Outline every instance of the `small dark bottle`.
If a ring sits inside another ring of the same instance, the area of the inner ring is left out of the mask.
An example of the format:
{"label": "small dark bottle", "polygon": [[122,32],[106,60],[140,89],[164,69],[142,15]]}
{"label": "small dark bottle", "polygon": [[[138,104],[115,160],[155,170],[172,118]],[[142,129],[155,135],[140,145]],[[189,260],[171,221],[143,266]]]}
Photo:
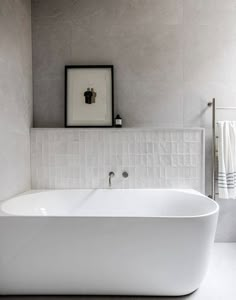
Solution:
{"label": "small dark bottle", "polygon": [[122,126],[122,119],[119,114],[118,114],[115,119],[115,127],[121,128]]}

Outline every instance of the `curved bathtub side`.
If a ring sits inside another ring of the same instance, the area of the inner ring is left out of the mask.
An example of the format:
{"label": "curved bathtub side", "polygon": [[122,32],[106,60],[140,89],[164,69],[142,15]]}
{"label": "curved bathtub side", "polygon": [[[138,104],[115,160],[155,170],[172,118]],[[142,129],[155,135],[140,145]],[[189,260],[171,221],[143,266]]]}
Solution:
{"label": "curved bathtub side", "polygon": [[216,213],[206,217],[184,218],[175,218],[105,217],[16,217],[10,218],[0,217],[0,237],[2,244],[0,248],[0,294],[39,294],[102,295],[130,295],[173,296],[182,295],[190,293],[198,288],[206,272],[209,259],[210,250],[213,243],[217,217]]}
{"label": "curved bathtub side", "polygon": [[[169,278],[170,282],[175,282],[169,290],[173,292],[167,294],[170,296],[181,296],[189,294],[198,289],[204,279],[207,272],[212,248],[214,241],[218,217],[218,211],[213,214],[203,217],[189,219],[184,226],[184,220],[177,230],[178,224],[176,227],[175,236],[173,246],[176,242],[174,253],[175,257],[171,263],[173,267],[173,271]],[[180,235],[182,231],[183,235]]]}

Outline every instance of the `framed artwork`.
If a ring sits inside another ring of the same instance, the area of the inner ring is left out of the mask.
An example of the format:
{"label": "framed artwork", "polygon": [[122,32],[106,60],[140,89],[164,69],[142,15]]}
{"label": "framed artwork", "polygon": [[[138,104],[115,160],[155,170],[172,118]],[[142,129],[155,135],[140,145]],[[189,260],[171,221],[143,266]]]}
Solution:
{"label": "framed artwork", "polygon": [[81,65],[69,65],[65,67],[65,127],[112,127],[114,120],[114,113],[113,70],[113,65],[107,65],[90,66]]}

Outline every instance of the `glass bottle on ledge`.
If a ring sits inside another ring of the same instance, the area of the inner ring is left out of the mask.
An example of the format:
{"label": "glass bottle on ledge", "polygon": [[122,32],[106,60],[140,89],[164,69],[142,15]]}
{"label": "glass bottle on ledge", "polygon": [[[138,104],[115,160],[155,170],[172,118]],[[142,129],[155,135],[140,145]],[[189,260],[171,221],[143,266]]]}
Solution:
{"label": "glass bottle on ledge", "polygon": [[120,128],[122,127],[122,119],[118,113],[115,119],[115,127]]}

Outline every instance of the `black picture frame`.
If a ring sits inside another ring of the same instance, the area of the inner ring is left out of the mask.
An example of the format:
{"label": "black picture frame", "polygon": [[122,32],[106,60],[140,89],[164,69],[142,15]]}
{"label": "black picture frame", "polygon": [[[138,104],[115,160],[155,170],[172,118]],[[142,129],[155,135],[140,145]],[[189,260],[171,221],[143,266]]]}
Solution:
{"label": "black picture frame", "polygon": [[[65,65],[65,92],[64,96],[65,102],[65,120],[64,124],[65,128],[109,128],[114,127],[114,66],[112,65]],[[96,68],[100,69],[103,68],[110,69],[111,71],[111,117],[112,115],[111,125],[68,125],[68,118],[67,114],[68,110],[68,102],[67,98],[68,90],[68,70],[73,69],[86,69],[84,68],[91,69]]]}

